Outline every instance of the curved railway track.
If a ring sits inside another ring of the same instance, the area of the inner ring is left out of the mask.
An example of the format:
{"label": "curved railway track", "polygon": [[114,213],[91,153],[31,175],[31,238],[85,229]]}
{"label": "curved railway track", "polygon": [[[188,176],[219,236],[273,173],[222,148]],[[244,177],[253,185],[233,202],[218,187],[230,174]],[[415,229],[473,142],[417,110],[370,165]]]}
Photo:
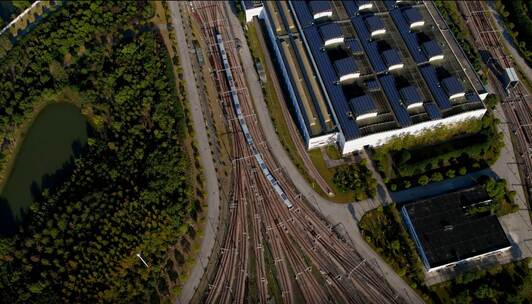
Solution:
{"label": "curved railway track", "polygon": [[[296,289],[300,290],[305,302],[312,303],[334,302],[343,303],[398,303],[403,302],[385,280],[376,266],[361,258],[354,248],[341,239],[332,231],[331,226],[294,191],[292,185],[274,159],[255,120],[253,108],[232,34],[227,24],[223,3],[218,1],[191,1],[191,12],[196,17],[208,46],[209,61],[232,136],[233,144],[234,195],[230,203],[229,230],[223,244],[222,254],[219,260],[219,267],[211,282],[203,300],[209,303],[243,303],[249,301],[250,283],[258,287],[253,297],[262,303],[268,302],[277,292],[284,303],[293,303]],[[269,282],[267,272],[273,270],[278,292],[272,287],[274,282]],[[266,248],[272,257],[271,265],[267,264]],[[252,276],[256,282],[249,282]]]}

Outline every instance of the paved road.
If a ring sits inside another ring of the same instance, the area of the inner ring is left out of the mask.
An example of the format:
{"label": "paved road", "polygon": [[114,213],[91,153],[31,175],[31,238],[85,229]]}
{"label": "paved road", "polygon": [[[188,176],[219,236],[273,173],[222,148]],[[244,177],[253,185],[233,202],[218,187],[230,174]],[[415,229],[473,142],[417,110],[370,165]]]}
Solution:
{"label": "paved road", "polygon": [[504,22],[498,12],[494,8],[494,1],[488,1],[487,7],[493,16],[496,22],[494,22],[498,30],[502,32],[503,39],[500,40],[506,45],[514,60],[514,61],[519,67],[527,76],[532,81],[532,69],[531,69],[515,47],[512,38],[506,28]]}
{"label": "paved road", "polygon": [[196,259],[200,263],[196,263],[189,276],[188,280],[182,288],[181,294],[179,300],[180,303],[188,303],[194,294],[195,290],[203,275],[204,271],[203,265],[207,265],[210,256],[215,242],[216,233],[218,229],[220,197],[219,193],[217,177],[208,140],[205,123],[195,79],[191,63],[192,59],[184,33],[185,33],[183,26],[179,9],[179,2],[171,1],[167,1],[172,15],[172,21],[176,34],[179,51],[180,64],[182,66],[187,88],[187,97],[190,102],[190,106],[195,134],[195,139],[199,149],[200,157],[200,161],[204,174],[207,196],[208,212],[204,234],[199,253]]}
{"label": "paved road", "polygon": [[[357,224],[357,220],[364,212],[377,206],[378,204],[372,200],[368,200],[361,203],[349,204],[339,204],[333,203],[323,198],[315,192],[293,164],[280,142],[276,134],[265,103],[262,91],[249,49],[246,43],[242,43],[240,53],[243,67],[248,85],[255,107],[260,125],[265,134],[266,140],[274,156],[295,185],[298,191],[318,209],[332,224],[343,226],[359,253],[368,260],[375,260],[379,265],[388,281],[395,290],[406,299],[407,303],[423,303],[422,299],[378,256],[361,237]],[[235,36],[243,42],[246,41],[244,33],[237,17],[233,14],[229,14]],[[225,4],[229,7],[229,2]]]}

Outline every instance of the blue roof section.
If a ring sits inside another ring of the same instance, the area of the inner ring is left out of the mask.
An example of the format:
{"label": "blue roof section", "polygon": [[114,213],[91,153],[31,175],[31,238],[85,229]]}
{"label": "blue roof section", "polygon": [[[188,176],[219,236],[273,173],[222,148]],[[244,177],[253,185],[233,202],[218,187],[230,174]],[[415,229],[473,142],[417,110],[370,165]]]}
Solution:
{"label": "blue roof section", "polygon": [[399,54],[397,50],[392,48],[382,52],[382,56],[388,68],[394,65],[401,64],[401,59]]}
{"label": "blue roof section", "polygon": [[330,40],[331,39],[343,37],[340,26],[336,23],[327,23],[329,24],[321,25],[319,28],[320,33],[324,41]]}
{"label": "blue roof section", "polygon": [[451,76],[442,80],[442,85],[449,96],[456,94],[462,93],[464,92],[464,88],[462,84],[456,77],[457,76]]}
{"label": "blue roof section", "polygon": [[440,85],[438,81],[436,71],[432,65],[427,65],[419,67],[419,68],[422,75],[434,98],[440,109],[447,109],[451,108],[451,104],[446,93]]}
{"label": "blue roof section", "polygon": [[414,24],[412,23],[423,21],[422,15],[421,14],[417,8],[412,7],[404,10],[403,9],[403,14],[405,17],[405,18],[409,24]]}
{"label": "blue roof section", "polygon": [[320,13],[327,12],[331,11],[331,8],[330,1],[316,0],[312,0],[314,1],[309,1],[309,3],[308,5],[312,14],[316,14]]}
{"label": "blue roof section", "polygon": [[356,16],[351,19],[353,25],[356,31],[361,43],[365,50],[367,55],[368,56],[374,71],[378,73],[386,71],[386,67],[378,51],[377,42],[370,42],[370,34],[367,29],[361,16]]}
{"label": "blue roof section", "polygon": [[365,17],[365,22],[370,33],[379,30],[384,29],[384,24],[381,19],[377,16],[373,15],[366,18]]}
{"label": "blue roof section", "polygon": [[424,107],[426,112],[431,120],[435,120],[443,118],[442,117],[441,113],[437,105],[433,102],[427,102],[429,103],[424,103]]}
{"label": "blue roof section", "polygon": [[350,104],[351,108],[357,117],[364,114],[372,113],[376,112],[377,109],[375,103],[372,98],[368,95],[364,95],[362,96],[356,97],[350,100]]}
{"label": "blue roof section", "polygon": [[334,65],[338,74],[338,78],[345,75],[354,73],[359,72],[359,70],[355,60],[353,57],[347,57],[342,59],[341,59],[334,62]]}
{"label": "blue roof section", "polygon": [[396,118],[399,123],[401,127],[404,127],[412,125],[412,121],[407,111],[401,102],[400,97],[395,84],[395,78],[391,75],[386,75],[378,77],[383,88],[390,105],[391,106]]}
{"label": "blue roof section", "polygon": [[480,102],[481,100],[478,94],[474,93],[469,93],[465,95],[466,100],[472,102]]}
{"label": "blue roof section", "polygon": [[403,102],[407,107],[410,105],[417,103],[422,102],[422,99],[417,89],[413,86],[408,86],[399,90]]}
{"label": "blue roof section", "polygon": [[310,50],[315,61],[331,102],[333,104],[334,110],[342,131],[346,139],[349,140],[360,137],[360,131],[357,125],[353,120],[349,118],[347,113],[350,111],[347,101],[343,93],[341,86],[335,84],[337,78],[332,64],[326,53],[320,50],[323,44],[324,43],[315,26],[309,26],[303,31]]}
{"label": "blue roof section", "polygon": [[358,11],[358,6],[355,2],[354,0],[343,0],[342,2],[345,9],[350,18],[351,17],[355,17]]}
{"label": "blue roof section", "polygon": [[421,46],[424,52],[429,58],[440,55],[443,55],[443,51],[435,40],[431,40],[422,44]]}
{"label": "blue roof section", "polygon": [[258,0],[242,0],[245,9],[249,9],[262,6],[262,1]]}
{"label": "blue roof section", "polygon": [[411,32],[409,26],[403,17],[399,9],[393,8],[389,12],[402,37],[405,42],[410,53],[416,64],[424,63],[429,60],[427,58],[421,50],[417,38],[417,33]]}
{"label": "blue roof section", "polygon": [[302,28],[304,28],[313,24],[314,23],[314,19],[308,8],[306,1],[289,1],[295,12],[295,14],[300,23]]}
{"label": "blue roof section", "polygon": [[355,54],[363,53],[364,51],[360,44],[358,40],[354,38],[350,38],[350,39],[346,41],[346,44],[349,49]]}
{"label": "blue roof section", "polygon": [[380,89],[380,85],[378,81],[376,80],[368,80],[366,83],[366,85],[369,91],[375,91]]}

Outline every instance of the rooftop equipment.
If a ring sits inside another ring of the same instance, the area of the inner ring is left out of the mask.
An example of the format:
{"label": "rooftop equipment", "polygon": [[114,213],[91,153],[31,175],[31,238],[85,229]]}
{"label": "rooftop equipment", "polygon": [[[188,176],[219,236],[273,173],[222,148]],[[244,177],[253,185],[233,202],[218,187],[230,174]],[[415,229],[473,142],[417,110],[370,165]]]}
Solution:
{"label": "rooftop equipment", "polygon": [[385,51],[381,54],[386,65],[388,69],[388,71],[390,71],[403,68],[404,64],[401,61],[400,56],[397,50],[395,49],[390,49]]}
{"label": "rooftop equipment", "polygon": [[356,97],[350,100],[350,105],[355,115],[357,121],[367,118],[374,117],[378,115],[377,109],[373,100],[369,95],[361,95],[363,96]]}
{"label": "rooftop equipment", "polygon": [[341,83],[343,83],[349,80],[351,80],[360,77],[360,72],[355,60],[353,57],[348,57],[341,59],[334,62],[334,65],[336,69],[340,84]]}
{"label": "rooftop equipment", "polygon": [[452,76],[445,78],[441,83],[448,96],[450,100],[461,97],[463,97],[465,94],[464,88],[460,81],[455,77],[457,76]]}
{"label": "rooftop equipment", "polygon": [[369,1],[365,0],[361,0],[357,1],[359,11],[370,10],[373,8],[373,4]]}
{"label": "rooftop equipment", "polygon": [[326,24],[319,27],[319,30],[324,42],[324,46],[327,47],[332,45],[336,45],[341,44],[345,41],[343,36],[339,25],[335,23],[328,23],[330,24]]}
{"label": "rooftop equipment", "polygon": [[379,35],[385,34],[386,30],[385,29],[384,24],[381,19],[377,16],[371,16],[365,19],[365,20],[368,30],[370,33],[371,37],[373,37]]}
{"label": "rooftop equipment", "polygon": [[444,58],[443,51],[435,40],[431,40],[422,44],[421,47],[424,53],[430,62],[438,60],[442,60]]}
{"label": "rooftop equipment", "polygon": [[409,109],[419,107],[423,105],[423,103],[422,99],[417,90],[414,86],[408,86],[399,90],[403,104]]}
{"label": "rooftop equipment", "polygon": [[421,14],[417,8],[412,7],[404,10],[403,13],[409,25],[410,29],[413,29],[418,27],[422,27],[425,23]]}
{"label": "rooftop equipment", "polygon": [[309,2],[309,6],[314,19],[315,20],[321,19],[322,18],[328,18],[332,17],[332,9],[330,3],[330,1],[314,0]]}

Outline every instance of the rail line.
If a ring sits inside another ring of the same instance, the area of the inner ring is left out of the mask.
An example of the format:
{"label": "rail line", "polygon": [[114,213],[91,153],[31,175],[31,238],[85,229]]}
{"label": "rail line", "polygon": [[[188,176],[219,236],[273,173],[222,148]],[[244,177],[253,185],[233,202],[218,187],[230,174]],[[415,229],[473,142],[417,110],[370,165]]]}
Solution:
{"label": "rail line", "polygon": [[463,1],[459,5],[464,12],[473,34],[477,47],[482,50],[487,51],[490,56],[487,62],[491,73],[490,78],[494,80],[496,90],[498,95],[503,97],[501,105],[510,128],[515,138],[516,158],[523,174],[525,187],[525,191],[530,195],[530,190],[532,187],[532,105],[529,93],[524,85],[520,82],[514,87],[507,90],[503,87],[502,80],[504,69],[513,67],[510,57],[505,54],[504,48],[500,40],[500,33],[492,25],[492,17],[490,12],[485,7],[486,4],[481,1]]}
{"label": "rail line", "polygon": [[[400,303],[404,302],[387,283],[376,265],[360,257],[356,250],[337,235],[332,228],[307,202],[303,201],[273,157],[255,118],[252,101],[248,91],[232,32],[226,21],[228,17],[222,1],[195,1],[190,3],[191,10],[202,30],[202,37],[208,47],[209,62],[232,137],[234,181],[233,197],[230,203],[229,230],[225,239],[217,271],[211,279],[203,300],[209,303],[241,303],[249,301],[251,292],[262,303],[270,302],[276,293],[283,303],[295,303],[295,289],[300,290],[305,302],[312,303],[337,302],[342,303]],[[269,281],[268,270],[274,270],[274,282]],[[257,286],[257,290],[250,290],[250,285]]]}

